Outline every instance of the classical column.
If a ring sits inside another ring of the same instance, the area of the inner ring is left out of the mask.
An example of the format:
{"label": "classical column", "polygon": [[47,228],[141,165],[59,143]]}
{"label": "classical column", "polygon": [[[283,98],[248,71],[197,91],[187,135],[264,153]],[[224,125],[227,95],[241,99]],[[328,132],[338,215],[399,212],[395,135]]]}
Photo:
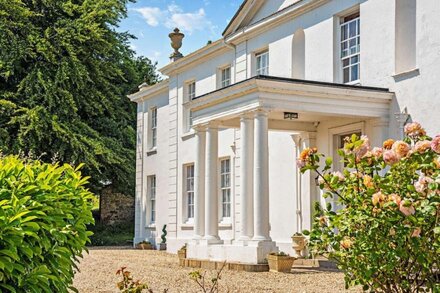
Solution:
{"label": "classical column", "polygon": [[254,122],[251,117],[243,116],[240,121],[240,128],[241,134],[240,138],[241,142],[241,162],[240,166],[241,170],[240,178],[241,196],[241,234],[239,240],[248,240],[252,239],[254,233],[253,213],[253,165],[254,143]]}
{"label": "classical column", "polygon": [[[300,181],[301,187],[300,186],[301,194],[301,210],[302,216],[300,224],[300,233],[303,229],[310,230],[311,228],[313,219],[312,219],[314,208],[314,202],[319,200],[317,195],[318,187],[315,180],[316,176],[314,173],[309,170],[303,174]],[[308,148],[316,147],[316,142],[317,132],[300,132],[301,140],[301,150]]]}
{"label": "classical column", "polygon": [[[295,184],[296,186],[296,206],[297,224],[297,228],[296,232],[302,232],[302,188],[302,175],[298,167],[296,170]],[[296,158],[299,158],[300,154],[302,150],[302,139],[301,134],[294,134],[291,136],[295,144],[295,150]]]}
{"label": "classical column", "polygon": [[263,111],[259,111],[255,113],[254,124],[255,129],[254,144],[254,204],[254,235],[253,240],[261,241],[264,240],[270,240],[269,233],[269,177],[268,170],[269,164],[268,151],[268,120],[267,113]]}
{"label": "classical column", "polygon": [[219,240],[218,231],[218,182],[218,129],[216,125],[209,124],[206,133],[206,170],[205,193],[205,234],[204,239],[211,241]]}
{"label": "classical column", "polygon": [[202,128],[198,128],[195,135],[196,141],[196,159],[195,163],[194,192],[195,190],[194,199],[194,239],[200,239],[203,237],[205,230],[205,160],[206,138],[206,131]]}

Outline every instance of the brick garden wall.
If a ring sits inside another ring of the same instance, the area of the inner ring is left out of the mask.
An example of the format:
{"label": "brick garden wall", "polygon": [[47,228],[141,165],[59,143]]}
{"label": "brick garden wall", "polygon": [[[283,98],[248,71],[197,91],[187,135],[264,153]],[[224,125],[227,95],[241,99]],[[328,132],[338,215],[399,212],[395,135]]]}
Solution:
{"label": "brick garden wall", "polygon": [[135,207],[135,198],[132,196],[125,195],[121,193],[115,193],[109,188],[102,191],[100,198],[100,213],[101,223],[105,225],[111,225],[125,223],[134,223]]}

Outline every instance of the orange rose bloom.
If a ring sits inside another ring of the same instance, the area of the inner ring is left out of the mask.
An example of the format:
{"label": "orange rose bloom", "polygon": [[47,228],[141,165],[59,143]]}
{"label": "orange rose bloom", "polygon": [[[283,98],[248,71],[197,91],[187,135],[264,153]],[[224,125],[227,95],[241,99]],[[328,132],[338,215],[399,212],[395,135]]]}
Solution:
{"label": "orange rose bloom", "polygon": [[383,148],[389,150],[391,149],[395,141],[393,139],[390,139],[386,140],[383,144]]}

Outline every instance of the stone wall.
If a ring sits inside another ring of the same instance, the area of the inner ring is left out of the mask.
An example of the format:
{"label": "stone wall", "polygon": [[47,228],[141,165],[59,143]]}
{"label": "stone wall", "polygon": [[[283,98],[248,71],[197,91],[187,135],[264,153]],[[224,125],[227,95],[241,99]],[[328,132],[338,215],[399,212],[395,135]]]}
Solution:
{"label": "stone wall", "polygon": [[100,200],[100,213],[101,223],[105,225],[110,225],[124,223],[134,223],[135,207],[135,197],[126,195],[114,192],[110,189],[106,189],[101,193]]}

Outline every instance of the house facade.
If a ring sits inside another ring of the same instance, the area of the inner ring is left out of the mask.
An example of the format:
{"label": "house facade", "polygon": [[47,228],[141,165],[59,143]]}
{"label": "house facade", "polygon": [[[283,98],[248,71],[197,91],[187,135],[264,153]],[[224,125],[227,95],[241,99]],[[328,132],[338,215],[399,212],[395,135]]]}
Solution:
{"label": "house facade", "polygon": [[298,172],[295,161],[301,150],[311,146],[328,155],[334,156],[334,170],[342,169],[336,150],[342,146],[344,137],[353,134],[367,134],[373,146],[378,145],[388,137],[401,138],[405,122],[419,121],[432,136],[440,127],[440,16],[440,4],[435,0],[245,0],[225,30],[222,38],[184,57],[175,58],[159,71],[168,78],[153,86],[140,85],[140,91],[128,97],[137,104],[136,206],[135,243],[147,240],[159,244],[163,226],[167,225],[167,251],[174,253],[184,244],[188,244],[187,257],[235,262],[262,263],[268,252],[279,250],[292,254],[291,235],[311,227],[313,202],[326,203],[319,191],[314,174]]}

